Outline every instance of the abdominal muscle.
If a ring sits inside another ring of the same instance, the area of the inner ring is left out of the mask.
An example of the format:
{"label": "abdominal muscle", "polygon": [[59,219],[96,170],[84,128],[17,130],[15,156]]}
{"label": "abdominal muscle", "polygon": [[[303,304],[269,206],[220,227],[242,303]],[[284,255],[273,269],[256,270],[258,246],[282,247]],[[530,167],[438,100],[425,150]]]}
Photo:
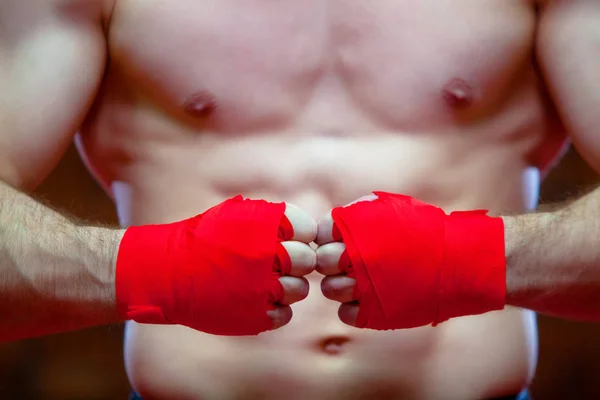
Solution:
{"label": "abdominal muscle", "polygon": [[[127,324],[125,345],[126,367],[133,386],[144,396],[157,399],[279,399],[283,398],[302,399],[480,399],[515,393],[527,385],[535,367],[536,353],[535,317],[532,313],[514,309],[452,320],[437,327],[384,332],[357,329],[344,325],[337,317],[338,304],[323,298],[320,289],[320,275],[309,275],[310,293],[306,300],[293,306],[294,317],[286,327],[254,337],[220,337],[203,334],[181,327]],[[164,148],[159,152],[146,152],[144,163],[132,163],[118,171],[112,190],[123,225],[168,222],[190,217],[234,195],[294,203],[318,219],[333,207],[345,204],[373,190],[381,190],[411,195],[449,210],[487,207],[494,212],[520,211],[526,208],[527,182],[533,187],[538,183],[524,178],[526,169],[518,156],[498,145],[478,149],[476,154],[458,138],[433,141],[426,139],[382,134],[340,138],[320,135],[266,135],[234,140],[208,137],[201,145]]]}

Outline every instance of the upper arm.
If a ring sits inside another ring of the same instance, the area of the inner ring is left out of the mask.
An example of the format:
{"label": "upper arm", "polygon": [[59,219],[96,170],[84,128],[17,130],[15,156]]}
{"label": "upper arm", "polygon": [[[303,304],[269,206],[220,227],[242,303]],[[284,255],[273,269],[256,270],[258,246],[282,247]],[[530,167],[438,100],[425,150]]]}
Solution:
{"label": "upper arm", "polygon": [[56,164],[70,143],[92,103],[105,68],[106,47],[101,20],[101,8],[98,0],[0,0],[0,106],[0,179],[16,187],[31,188],[43,180]]}
{"label": "upper arm", "polygon": [[576,148],[591,166],[600,172],[600,0],[540,0],[541,9],[537,45],[537,56],[551,95],[561,118]]}

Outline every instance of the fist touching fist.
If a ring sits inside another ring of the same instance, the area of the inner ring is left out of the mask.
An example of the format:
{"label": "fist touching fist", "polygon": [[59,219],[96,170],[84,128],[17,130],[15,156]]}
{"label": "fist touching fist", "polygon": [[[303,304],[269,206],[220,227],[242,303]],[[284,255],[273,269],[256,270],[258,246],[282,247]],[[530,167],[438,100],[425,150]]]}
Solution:
{"label": "fist touching fist", "polygon": [[[324,297],[340,302],[339,316],[343,322],[359,327],[383,330],[409,328],[440,323],[454,317],[478,314],[503,308],[505,303],[504,227],[501,219],[487,216],[485,211],[455,212],[448,215],[442,210],[409,197],[381,192],[376,192],[347,206],[335,208],[319,225],[307,214],[295,206],[237,197],[228,200],[195,217],[172,224],[131,227],[125,232],[119,251],[116,274],[117,302],[122,317],[144,323],[181,324],[204,332],[222,335],[251,335],[280,327],[288,323],[293,315],[289,305],[307,298],[309,288],[305,276],[315,269],[326,276],[321,284]],[[316,252],[308,245],[315,239],[319,246]]]}
{"label": "fist touching fist", "polygon": [[339,317],[343,322],[357,327],[383,330],[410,328],[440,323],[454,317],[479,314],[504,308],[505,302],[505,276],[504,231],[502,219],[487,216],[485,211],[454,212],[448,215],[442,210],[407,196],[376,192],[347,206],[335,208],[328,217],[319,222],[317,241],[317,271],[327,276],[322,280],[322,291],[327,298],[341,302]]}

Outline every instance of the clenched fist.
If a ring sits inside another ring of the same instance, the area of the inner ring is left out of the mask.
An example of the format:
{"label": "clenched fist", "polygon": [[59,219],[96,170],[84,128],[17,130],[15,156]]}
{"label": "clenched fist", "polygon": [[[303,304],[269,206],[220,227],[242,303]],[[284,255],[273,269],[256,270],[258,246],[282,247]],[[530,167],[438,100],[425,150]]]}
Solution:
{"label": "clenched fist", "polygon": [[317,241],[317,271],[327,276],[322,280],[322,291],[327,298],[340,302],[339,318],[344,322],[357,327],[383,330],[410,328],[440,323],[454,317],[478,314],[503,308],[505,304],[505,286],[504,227],[501,219],[487,216],[485,211],[454,212],[448,215],[441,209],[404,195],[376,192],[346,206],[333,209],[330,215],[319,222]]}

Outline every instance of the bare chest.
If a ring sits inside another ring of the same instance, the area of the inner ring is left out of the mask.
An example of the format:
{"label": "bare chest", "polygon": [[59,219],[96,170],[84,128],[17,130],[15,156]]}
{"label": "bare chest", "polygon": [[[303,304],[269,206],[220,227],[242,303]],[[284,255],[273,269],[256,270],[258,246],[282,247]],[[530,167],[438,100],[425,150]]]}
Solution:
{"label": "bare chest", "polygon": [[355,130],[409,130],[428,129],[463,116],[485,114],[517,85],[530,62],[535,24],[533,4],[522,0],[373,0],[369,1],[349,0],[170,0],[118,0],[113,12],[109,35],[111,66],[117,88],[125,86],[149,103],[200,128],[216,131],[281,131],[287,129],[347,131],[349,124]]}

